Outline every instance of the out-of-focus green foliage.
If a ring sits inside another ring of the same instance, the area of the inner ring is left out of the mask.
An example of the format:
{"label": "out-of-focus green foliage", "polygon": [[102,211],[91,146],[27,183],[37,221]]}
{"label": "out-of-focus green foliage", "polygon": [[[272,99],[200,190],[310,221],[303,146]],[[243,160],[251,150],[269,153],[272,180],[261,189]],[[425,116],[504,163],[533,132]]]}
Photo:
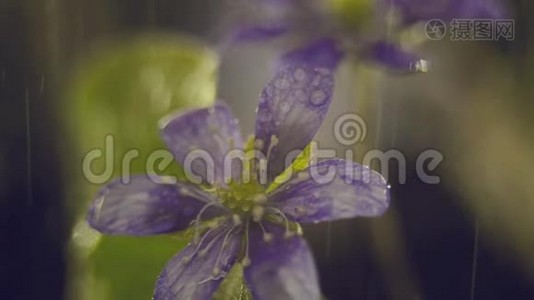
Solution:
{"label": "out-of-focus green foliage", "polygon": [[[78,212],[75,218],[84,218],[88,204],[103,183],[95,182],[95,178],[82,171],[82,162],[87,153],[94,149],[102,151],[103,157],[96,159],[90,166],[90,171],[96,175],[104,174],[106,168],[112,168],[109,178],[104,175],[102,181],[108,181],[123,175],[128,171],[123,162],[124,155],[131,150],[137,150],[139,155],[130,164],[131,175],[147,173],[147,159],[154,151],[165,149],[158,128],[158,121],[164,116],[176,110],[207,106],[214,103],[218,62],[217,55],[198,42],[186,37],[174,36],[146,36],[122,43],[115,42],[103,45],[83,60],[71,77],[63,106],[67,133],[71,137],[68,170],[71,182],[67,197],[69,210]],[[169,236],[147,237],[99,237],[88,239],[90,228],[78,225],[73,232],[72,254],[74,259],[78,258],[78,267],[72,271],[71,278],[77,278],[71,283],[70,296],[74,299],[106,299],[119,300],[150,299],[158,275],[167,261],[187,243]],[[183,170],[173,162],[166,170],[159,170],[155,161],[155,171],[181,177]],[[113,136],[111,152],[106,153],[106,136],[110,142]],[[78,223],[85,225],[83,219]]]}
{"label": "out-of-focus green foliage", "polygon": [[109,299],[151,299],[157,277],[162,270],[168,260],[178,252],[184,245],[184,241],[174,240],[166,235],[159,237],[103,237],[96,250],[91,256],[89,261],[93,266],[93,276],[100,282],[97,286],[104,287],[107,291]]}
{"label": "out-of-focus green foliage", "polygon": [[[94,54],[82,63],[74,75],[74,83],[66,104],[69,123],[75,131],[71,132],[77,139],[76,143],[80,150],[88,151],[96,147],[103,149],[106,135],[113,135],[115,146],[114,175],[120,175],[122,154],[131,149],[140,150],[140,157],[133,161],[132,167],[134,171],[145,173],[146,158],[153,150],[164,149],[156,123],[165,115],[177,109],[208,106],[214,102],[216,84],[215,76],[218,62],[215,54],[201,45],[185,38],[171,37],[149,37],[121,44],[111,44]],[[95,163],[94,171],[104,166],[97,164],[102,162]]]}
{"label": "out-of-focus green foliage", "polygon": [[331,0],[326,2],[328,6],[327,7],[332,10],[333,13],[337,15],[344,24],[349,27],[354,29],[358,29],[368,21],[372,15],[372,12],[375,5],[374,1],[368,0]]}

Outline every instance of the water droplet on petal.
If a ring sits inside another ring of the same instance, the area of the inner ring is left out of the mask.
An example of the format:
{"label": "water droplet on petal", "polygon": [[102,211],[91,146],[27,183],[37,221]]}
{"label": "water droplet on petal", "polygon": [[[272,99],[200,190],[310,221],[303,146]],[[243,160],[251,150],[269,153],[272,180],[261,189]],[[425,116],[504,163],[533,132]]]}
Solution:
{"label": "water droplet on petal", "polygon": [[302,90],[297,90],[294,95],[297,101],[301,102],[305,102],[306,100],[306,93]]}
{"label": "water droplet on petal", "polygon": [[306,78],[306,72],[300,68],[295,71],[294,76],[296,80],[301,82],[305,80]]}
{"label": "water droplet on petal", "polygon": [[424,73],[428,72],[430,68],[430,64],[429,61],[421,59],[410,63],[410,71],[420,73]]}
{"label": "water droplet on petal", "polygon": [[282,114],[286,114],[290,109],[290,105],[285,101],[283,101],[280,105],[280,110]]}
{"label": "water droplet on petal", "polygon": [[311,103],[316,106],[319,106],[325,103],[327,99],[327,97],[326,93],[321,90],[317,90],[313,92],[310,98]]}
{"label": "water droplet on petal", "polygon": [[290,84],[288,80],[286,79],[278,79],[280,80],[276,80],[275,85],[276,88],[279,89],[286,89],[290,87]]}

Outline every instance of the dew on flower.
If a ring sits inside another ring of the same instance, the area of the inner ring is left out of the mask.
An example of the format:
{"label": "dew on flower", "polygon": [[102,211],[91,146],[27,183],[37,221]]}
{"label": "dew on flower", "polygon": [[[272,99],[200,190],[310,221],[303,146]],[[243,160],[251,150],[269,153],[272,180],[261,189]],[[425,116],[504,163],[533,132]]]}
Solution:
{"label": "dew on flower", "polygon": [[[144,176],[135,177],[130,185],[109,185],[106,194],[95,199],[88,218],[91,226],[105,233],[159,234],[191,229],[194,233],[191,243],[169,261],[159,278],[154,294],[154,300],[197,298],[210,298],[235,264],[241,264],[248,287],[255,298],[263,300],[261,285],[272,282],[274,278],[266,277],[264,270],[271,270],[268,274],[284,274],[276,271],[279,259],[287,263],[282,268],[289,268],[307,281],[294,284],[291,288],[292,299],[316,299],[321,295],[311,252],[303,238],[298,222],[311,223],[361,215],[362,204],[349,202],[360,188],[370,189],[364,181],[330,188],[327,184],[317,184],[310,175],[310,167],[291,176],[285,184],[269,189],[284,169],[272,169],[272,165],[286,166],[283,149],[304,149],[310,142],[325,116],[333,86],[326,86],[320,94],[312,93],[310,100],[306,99],[308,90],[297,84],[292,85],[286,78],[291,74],[301,78],[313,78],[319,76],[324,80],[332,76],[323,74],[313,68],[303,66],[283,70],[267,85],[287,89],[288,95],[279,109],[272,108],[277,97],[265,98],[266,93],[262,93],[262,101],[257,112],[256,132],[251,145],[265,157],[242,164],[244,173],[228,182],[223,182],[219,172],[201,177],[203,182],[154,183]],[[162,129],[164,139],[175,158],[184,162],[191,145],[209,154],[221,154],[244,146],[237,124],[227,106],[221,103],[211,108],[200,109],[168,119]],[[378,208],[364,208],[378,215],[387,209],[389,196],[383,178],[377,173],[371,173],[383,184],[372,187],[379,190],[357,195]],[[346,161],[334,159],[318,163],[320,169],[331,167],[340,172]],[[219,167],[223,159],[215,158],[213,169]],[[310,108],[308,100],[322,105]],[[263,168],[268,173],[267,180],[262,180]],[[343,212],[329,209],[343,205]],[[280,113],[290,107],[291,115]],[[280,278],[279,282],[286,282],[291,278]],[[250,180],[245,180],[245,174],[250,174]],[[321,195],[309,202],[313,195]],[[104,197],[108,205],[102,205]],[[295,119],[293,112],[301,117]]]}
{"label": "dew on flower", "polygon": [[326,102],[327,98],[327,95],[321,90],[317,90],[313,92],[310,98],[310,100],[312,104],[317,106],[322,105]]}
{"label": "dew on flower", "polygon": [[275,83],[275,87],[280,90],[285,90],[289,88],[290,87],[290,83],[287,79],[283,78],[278,80]]}
{"label": "dew on flower", "polygon": [[281,103],[280,104],[280,110],[282,114],[283,114],[287,113],[290,109],[290,106],[288,102],[284,101]]}
{"label": "dew on flower", "polygon": [[306,79],[307,78],[306,73],[305,71],[299,68],[295,71],[294,75],[295,79],[300,82],[304,82]]}

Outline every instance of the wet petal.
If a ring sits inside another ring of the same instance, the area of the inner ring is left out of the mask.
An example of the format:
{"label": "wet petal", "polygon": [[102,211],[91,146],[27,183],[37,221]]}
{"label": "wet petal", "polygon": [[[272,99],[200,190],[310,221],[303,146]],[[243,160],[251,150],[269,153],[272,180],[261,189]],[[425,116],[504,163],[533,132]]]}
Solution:
{"label": "wet petal", "polygon": [[269,40],[280,36],[286,33],[288,29],[286,26],[280,24],[270,25],[255,25],[243,26],[234,32],[232,40],[236,42],[241,42],[262,41]]}
{"label": "wet petal", "polygon": [[495,19],[500,19],[509,17],[509,12],[506,8],[503,1],[497,0],[472,0],[466,2],[462,12],[460,16],[464,18]]}
{"label": "wet petal", "polygon": [[[147,235],[179,231],[187,228],[206,204],[215,201],[212,197],[195,186],[182,183],[173,184],[157,183],[152,179],[145,176],[136,176],[127,184],[117,180],[102,188],[92,203],[88,215],[88,221],[91,226],[102,233],[122,235]],[[225,212],[220,206],[210,205],[202,214],[202,219],[210,219]],[[156,182],[165,182],[165,178],[159,178]]]}
{"label": "wet petal", "polygon": [[282,299],[320,299],[320,293],[317,273],[314,262],[313,256],[305,240],[296,235],[288,238],[284,237],[284,229],[276,225],[270,225],[265,222],[265,227],[268,232],[273,235],[273,239],[268,242],[264,241],[261,229],[257,227],[251,227],[250,238],[250,255],[251,263],[244,271],[245,279],[254,299],[259,300]]}
{"label": "wet petal", "polygon": [[406,52],[394,44],[386,42],[377,42],[371,46],[365,54],[366,58],[372,61],[383,65],[393,71],[405,73],[410,73],[427,72],[429,68],[429,65],[427,61],[422,59],[411,53]]}
{"label": "wet petal", "polygon": [[340,61],[343,57],[343,53],[338,46],[336,40],[329,38],[325,38],[313,42],[301,48],[296,49],[287,53],[282,56],[279,64],[282,66],[299,65],[309,65],[315,67],[327,68],[332,70],[336,69]]}
{"label": "wet petal", "polygon": [[[282,5],[293,5],[297,4],[298,0],[258,0],[256,1],[265,3],[269,4]],[[289,8],[291,7],[286,7]]]}
{"label": "wet petal", "polygon": [[234,227],[229,222],[207,232],[200,240],[199,244],[190,244],[168,262],[158,279],[154,293],[154,300],[199,299],[212,299],[212,296],[223,280],[235,262],[241,242],[240,238],[242,234],[239,227]]}
{"label": "wet petal", "polygon": [[327,112],[333,92],[334,80],[332,73],[328,69],[305,66],[291,66],[280,70],[277,74],[265,87],[261,94],[258,108],[255,133],[257,147],[267,158],[268,163],[267,176],[270,181],[285,169],[286,163],[286,156],[293,150],[302,150],[316,134]]}
{"label": "wet petal", "polygon": [[[237,119],[234,118],[230,110],[225,104],[217,103],[214,107],[195,110],[179,114],[165,119],[161,121],[161,127],[163,138],[178,163],[195,176],[199,176],[202,181],[212,184],[215,182],[220,183],[224,183],[224,159],[229,150],[240,149],[243,143]],[[193,177],[189,179],[196,183],[200,183]],[[237,175],[232,172],[232,175]]]}
{"label": "wet petal", "polygon": [[240,3],[231,1],[233,8],[229,7],[232,15],[229,19],[233,22],[229,37],[229,42],[246,42],[263,41],[278,37],[289,31],[292,26],[291,18],[287,18],[288,9],[291,9],[294,0],[248,0]]}
{"label": "wet petal", "polygon": [[393,2],[386,2],[390,5],[393,4],[399,9],[404,23],[410,24],[421,21],[424,22],[433,19],[439,19],[446,23],[455,18],[502,18],[506,16],[506,11],[502,2],[495,0],[450,0],[446,1],[440,0],[397,0]]}
{"label": "wet petal", "polygon": [[387,210],[389,203],[389,189],[385,179],[378,173],[356,163],[339,159],[334,159],[321,162],[300,173],[296,174],[293,178],[283,185],[270,197],[273,205],[277,206],[291,219],[298,222],[319,222],[361,216],[369,217],[381,215]]}

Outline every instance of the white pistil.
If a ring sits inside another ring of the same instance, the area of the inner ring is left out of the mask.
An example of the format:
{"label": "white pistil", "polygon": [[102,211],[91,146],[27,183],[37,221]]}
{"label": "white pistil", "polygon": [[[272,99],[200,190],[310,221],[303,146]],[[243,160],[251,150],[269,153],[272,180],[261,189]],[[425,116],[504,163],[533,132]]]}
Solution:
{"label": "white pistil", "polygon": [[209,282],[209,281],[221,279],[225,277],[226,276],[226,272],[221,272],[218,276],[216,275],[211,275],[207,278],[199,282],[198,281],[198,285],[200,285]]}
{"label": "white pistil", "polygon": [[219,261],[221,258],[221,256],[228,243],[228,239],[231,233],[234,229],[238,227],[238,225],[233,225],[226,233],[222,243],[221,248],[217,256],[215,263],[215,265],[212,272],[213,275],[216,276],[221,272],[221,268],[217,265],[219,265]]}
{"label": "white pistil", "polygon": [[258,222],[262,219],[265,212],[265,211],[264,207],[257,205],[253,207],[252,211],[252,215],[253,221]]}
{"label": "white pistil", "polygon": [[232,217],[232,218],[234,225],[241,225],[242,223],[241,217],[237,214],[233,214]]}
{"label": "white pistil", "polygon": [[207,204],[200,210],[200,211],[195,220],[195,226],[194,238],[193,240],[195,244],[198,240],[199,230],[201,217],[202,215],[209,207],[214,205],[218,203],[214,202],[211,202]]}
{"label": "white pistil", "polygon": [[249,257],[247,256],[245,256],[242,261],[243,262],[241,262],[244,267],[246,267],[250,265],[251,261]]}
{"label": "white pistil", "polygon": [[291,237],[295,234],[292,232],[291,232],[289,224],[289,221],[285,214],[279,209],[271,206],[267,208],[273,211],[281,217],[282,217],[285,223],[285,229],[284,238],[286,238],[286,239]]}
{"label": "white pistil", "polygon": [[273,234],[267,232],[264,227],[262,223],[263,222],[258,222],[263,232],[263,240],[266,242],[271,242],[273,239]]}
{"label": "white pistil", "polygon": [[196,246],[195,250],[189,255],[183,257],[181,261],[181,262],[185,264],[189,263],[199,250],[202,245],[209,234],[217,228],[215,227],[208,230],[201,239]]}
{"label": "white pistil", "polygon": [[278,138],[274,135],[272,135],[270,141],[268,150],[266,156],[266,160],[269,161],[272,150],[276,145],[277,147],[278,142],[279,142]]}
{"label": "white pistil", "polygon": [[201,257],[205,256],[213,245],[220,237],[224,235],[224,229],[223,231],[213,238],[201,251],[200,248],[200,244],[195,251],[196,253],[199,249],[198,255]]}

